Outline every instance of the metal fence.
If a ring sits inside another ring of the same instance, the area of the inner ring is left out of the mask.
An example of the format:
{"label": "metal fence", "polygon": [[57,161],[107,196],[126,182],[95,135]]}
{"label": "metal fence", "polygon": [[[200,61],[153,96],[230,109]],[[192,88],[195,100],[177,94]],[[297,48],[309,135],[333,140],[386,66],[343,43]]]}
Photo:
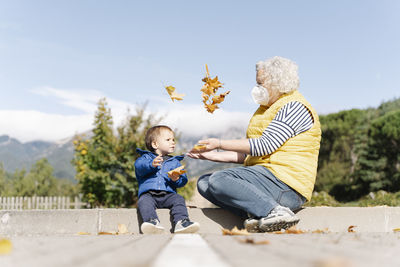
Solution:
{"label": "metal fence", "polygon": [[0,210],[19,210],[42,209],[77,209],[86,207],[86,203],[83,203],[79,197],[72,198],[64,196],[43,197],[39,196],[35,196],[31,197],[0,197]]}

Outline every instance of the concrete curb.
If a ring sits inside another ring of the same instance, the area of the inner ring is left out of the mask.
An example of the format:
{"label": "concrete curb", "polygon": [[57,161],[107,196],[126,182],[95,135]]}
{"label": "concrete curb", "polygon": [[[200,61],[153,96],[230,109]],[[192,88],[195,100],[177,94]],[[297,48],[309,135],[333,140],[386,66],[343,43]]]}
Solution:
{"label": "concrete curb", "polygon": [[[41,235],[64,234],[77,234],[81,232],[92,234],[97,234],[101,232],[117,232],[119,224],[125,224],[130,233],[138,234],[141,221],[136,209],[72,209],[68,210],[32,210],[14,211],[0,210],[0,235]],[[346,232],[350,225],[355,225],[355,232],[392,232],[394,228],[400,228],[400,207],[389,207],[384,206],[363,208],[355,207],[314,207],[301,210],[296,214],[301,220],[297,227],[299,229],[312,231],[317,229],[322,230],[327,228],[331,232]],[[227,211],[219,208],[188,208],[190,220],[199,222],[201,226],[200,233],[221,233],[221,228],[231,229],[235,226],[242,228],[243,221],[238,217]],[[157,211],[162,225],[167,229],[167,233],[172,230],[168,209],[161,209]]]}

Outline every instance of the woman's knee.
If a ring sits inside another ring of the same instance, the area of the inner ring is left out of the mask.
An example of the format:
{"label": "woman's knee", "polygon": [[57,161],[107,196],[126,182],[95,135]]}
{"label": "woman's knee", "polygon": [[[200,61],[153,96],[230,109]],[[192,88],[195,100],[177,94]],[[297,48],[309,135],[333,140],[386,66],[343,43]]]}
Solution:
{"label": "woman's knee", "polygon": [[226,190],[227,186],[229,186],[229,179],[226,174],[225,175],[223,171],[215,172],[215,173],[209,177],[209,181],[208,183],[209,189],[212,193],[214,195],[218,195],[223,194]]}
{"label": "woman's knee", "polygon": [[198,178],[197,185],[197,189],[199,193],[203,196],[208,191],[209,183],[209,177],[212,175],[210,174],[205,174]]}

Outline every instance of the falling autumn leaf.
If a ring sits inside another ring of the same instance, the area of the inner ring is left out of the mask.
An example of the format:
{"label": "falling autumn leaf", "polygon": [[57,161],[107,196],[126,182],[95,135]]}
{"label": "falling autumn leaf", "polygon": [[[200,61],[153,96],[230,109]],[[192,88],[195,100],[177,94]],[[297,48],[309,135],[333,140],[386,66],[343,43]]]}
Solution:
{"label": "falling autumn leaf", "polygon": [[229,91],[226,92],[219,95],[215,95],[212,99],[215,104],[218,104],[224,101],[226,95],[227,95],[231,92]]}
{"label": "falling autumn leaf", "polygon": [[223,228],[220,230],[222,230],[222,234],[225,235],[250,235],[250,233],[245,229],[243,229],[239,230],[236,226],[231,230]]}
{"label": "falling autumn leaf", "polygon": [[184,94],[179,94],[176,92],[175,91],[175,87],[171,86],[165,86],[165,88],[170,96],[171,99],[174,103],[174,100],[183,100],[183,97],[186,95]]}
{"label": "falling autumn leaf", "polygon": [[5,255],[10,253],[12,249],[12,242],[10,240],[6,239],[0,239],[0,255]]}
{"label": "falling autumn leaf", "polygon": [[210,113],[212,113],[218,108],[217,104],[219,104],[223,102],[225,98],[226,95],[230,93],[230,91],[228,91],[224,93],[218,95],[217,92],[219,88],[223,87],[221,82],[218,80],[218,76],[217,75],[214,79],[210,78],[210,76],[207,64],[206,65],[206,76],[201,80],[205,83],[203,86],[200,91],[202,92],[202,97],[205,109]]}
{"label": "falling autumn leaf", "polygon": [[167,173],[170,178],[173,178],[175,176],[179,176],[187,172],[186,171],[185,169],[184,171],[184,167],[183,165],[179,167],[172,170]]}

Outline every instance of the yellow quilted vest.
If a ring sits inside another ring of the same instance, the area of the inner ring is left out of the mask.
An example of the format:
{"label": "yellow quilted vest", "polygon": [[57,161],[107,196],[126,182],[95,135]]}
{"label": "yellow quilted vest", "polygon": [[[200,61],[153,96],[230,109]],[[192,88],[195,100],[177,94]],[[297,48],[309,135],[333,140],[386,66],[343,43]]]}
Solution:
{"label": "yellow quilted vest", "polygon": [[247,138],[257,138],[261,136],[263,132],[281,108],[288,103],[294,101],[298,101],[308,108],[312,114],[314,121],[312,128],[298,135],[287,140],[283,145],[270,155],[260,156],[247,156],[244,163],[246,166],[261,165],[265,167],[269,170],[278,178],[309,200],[311,199],[312,193],[314,187],[317,169],[319,150],[320,146],[321,132],[319,119],[317,114],[311,106],[297,90],[295,90],[287,94],[282,95],[275,103],[268,108],[264,106],[260,106],[254,114],[249,123],[247,130]]}

